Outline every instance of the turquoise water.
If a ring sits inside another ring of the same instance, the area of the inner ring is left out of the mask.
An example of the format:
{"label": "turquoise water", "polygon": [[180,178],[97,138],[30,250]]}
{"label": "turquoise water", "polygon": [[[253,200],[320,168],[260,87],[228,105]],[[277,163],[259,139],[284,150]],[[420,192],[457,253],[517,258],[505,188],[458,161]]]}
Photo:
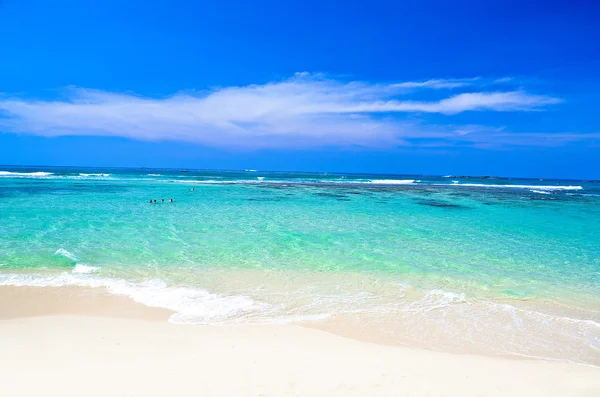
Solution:
{"label": "turquoise water", "polygon": [[307,322],[392,343],[409,343],[437,349],[523,355],[600,364],[600,183],[588,181],[531,180],[480,178],[282,173],[254,171],[190,171],[155,169],[0,168],[0,285],[75,285],[103,287],[151,306],[167,307],[177,312],[170,321],[186,323]]}

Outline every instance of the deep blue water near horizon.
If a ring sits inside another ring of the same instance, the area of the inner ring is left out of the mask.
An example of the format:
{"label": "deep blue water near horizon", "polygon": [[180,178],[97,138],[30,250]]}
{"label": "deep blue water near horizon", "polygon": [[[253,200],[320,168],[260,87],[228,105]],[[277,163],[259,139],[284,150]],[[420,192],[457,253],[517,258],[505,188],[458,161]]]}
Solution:
{"label": "deep blue water near horizon", "polygon": [[249,177],[248,172],[259,172],[266,175],[280,175],[289,177],[300,176],[318,177],[327,176],[347,176],[357,178],[373,178],[378,179],[387,178],[392,179],[414,177],[429,178],[446,181],[438,178],[457,177],[466,177],[466,179],[480,180],[535,181],[566,182],[570,181],[594,183],[600,183],[600,179],[590,178],[572,178],[524,177],[512,175],[501,175],[453,174],[446,175],[428,174],[377,173],[329,171],[275,170],[221,169],[217,168],[213,169],[177,167],[131,167],[109,166],[105,167],[87,166],[77,166],[63,165],[59,166],[33,165],[0,164],[0,170],[26,173],[44,171],[59,173],[63,172],[67,175],[84,171],[91,173],[113,173],[146,175],[155,171],[173,174],[190,172],[194,175],[212,175],[216,173],[234,176]]}
{"label": "deep blue water near horizon", "polygon": [[31,167],[0,166],[0,285],[79,286],[100,287],[145,304],[175,310],[171,322],[196,324],[283,323],[308,323],[353,334],[367,334],[387,343],[408,343],[435,349],[492,354],[514,354],[600,365],[600,183],[593,181],[481,177],[398,175],[137,168]]}

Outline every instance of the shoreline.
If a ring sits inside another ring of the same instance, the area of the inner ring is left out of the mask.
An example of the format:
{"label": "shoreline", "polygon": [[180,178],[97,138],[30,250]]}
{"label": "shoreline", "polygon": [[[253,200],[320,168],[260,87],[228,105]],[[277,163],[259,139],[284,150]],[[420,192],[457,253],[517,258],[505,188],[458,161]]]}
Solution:
{"label": "shoreline", "polygon": [[[200,324],[172,322],[170,317],[178,312],[166,308],[149,306],[134,300],[129,296],[116,294],[103,287],[63,286],[22,286],[0,285],[0,321],[15,320],[31,318],[63,316],[88,317],[98,317],[170,324],[175,326],[192,327],[287,326],[301,327],[361,342],[383,346],[420,350],[453,355],[498,358],[519,361],[553,362],[586,366],[600,369],[599,365],[583,362],[575,362],[570,360],[509,352],[494,352],[463,346],[451,349],[442,349],[427,345],[408,336],[387,338],[381,332],[376,324],[371,327],[367,318],[363,318],[364,324],[357,326],[357,319],[338,314],[322,321],[312,321],[308,320],[285,323]],[[423,332],[437,331],[424,328]]]}
{"label": "shoreline", "polygon": [[112,294],[102,288],[92,288],[72,286],[51,287],[41,286],[0,286],[0,321],[16,320],[24,318],[58,316],[64,315],[73,316],[88,316],[126,318],[144,321],[167,322],[169,318],[174,312],[163,308],[150,307],[134,301],[128,297]]}
{"label": "shoreline", "polygon": [[0,370],[5,380],[0,385],[1,393],[12,396],[31,396],[49,392],[67,396],[126,396],[133,395],[156,396],[329,396],[448,395],[473,396],[594,396],[600,394],[600,367],[566,363],[456,354],[363,342],[298,325],[254,325],[222,326],[169,324],[167,320],[171,311],[147,307],[126,297],[111,295],[101,290],[64,287],[2,287],[0,291],[0,348],[3,353]]}

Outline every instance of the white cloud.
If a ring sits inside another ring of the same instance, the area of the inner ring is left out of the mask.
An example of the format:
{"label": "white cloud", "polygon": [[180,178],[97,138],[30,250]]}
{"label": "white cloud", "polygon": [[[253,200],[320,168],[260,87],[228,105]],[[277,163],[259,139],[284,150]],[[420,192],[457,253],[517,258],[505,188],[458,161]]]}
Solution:
{"label": "white cloud", "polygon": [[[214,146],[263,147],[338,145],[386,146],[404,144],[406,139],[433,136],[448,136],[448,130],[433,132],[416,124],[403,121],[401,115],[435,113],[450,115],[470,111],[526,111],[539,110],[561,101],[557,98],[531,94],[524,91],[490,92],[476,92],[479,79],[438,79],[390,84],[371,84],[357,81],[345,82],[300,72],[290,79],[259,85],[219,88],[204,92],[176,94],[165,98],[150,98],[133,95],[78,88],[69,90],[67,100],[54,100],[0,99],[0,111],[7,116],[0,119],[0,130],[46,136],[79,135],[117,136],[146,140],[185,140]],[[438,89],[450,89],[472,87],[474,92],[462,92],[439,97]],[[416,101],[411,99],[425,88],[433,99]]]}
{"label": "white cloud", "polygon": [[494,80],[493,83],[498,84],[513,82],[514,80],[514,78],[512,77],[503,77]]}
{"label": "white cloud", "polygon": [[431,79],[426,81],[418,82],[404,82],[400,83],[392,84],[393,87],[400,88],[429,88],[433,89],[454,88],[467,86],[475,83],[481,79],[475,76],[475,78],[457,79]]}

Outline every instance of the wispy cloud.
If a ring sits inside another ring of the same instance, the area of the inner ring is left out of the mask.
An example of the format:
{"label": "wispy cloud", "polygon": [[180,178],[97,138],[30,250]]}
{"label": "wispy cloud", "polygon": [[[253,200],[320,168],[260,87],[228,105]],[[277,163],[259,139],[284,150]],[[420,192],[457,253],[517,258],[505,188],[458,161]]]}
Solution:
{"label": "wispy cloud", "polygon": [[503,77],[494,80],[493,83],[497,84],[508,83],[513,81],[515,79],[512,77]]}
{"label": "wispy cloud", "polygon": [[420,81],[404,82],[400,83],[392,84],[393,87],[400,88],[429,88],[434,89],[455,88],[468,86],[473,84],[481,80],[478,76],[474,78],[458,79],[432,79],[424,81]]}
{"label": "wispy cloud", "polygon": [[[0,130],[46,136],[80,135],[118,136],[146,140],[185,140],[214,146],[265,147],[340,145],[385,146],[407,144],[408,140],[415,138],[465,136],[465,129],[427,128],[405,121],[407,114],[438,114],[453,115],[465,112],[539,111],[562,101],[557,98],[529,93],[521,89],[509,91],[480,91],[495,84],[493,80],[489,84],[480,78],[464,79],[435,79],[419,82],[405,82],[390,84],[373,84],[356,81],[347,82],[307,73],[299,73],[289,79],[260,85],[219,88],[204,92],[180,93],[164,98],[149,98],[136,95],[78,88],[69,89],[66,100],[35,100],[19,98],[0,99],[0,111],[6,116],[0,119]],[[433,92],[428,100],[413,100],[424,91]]]}

